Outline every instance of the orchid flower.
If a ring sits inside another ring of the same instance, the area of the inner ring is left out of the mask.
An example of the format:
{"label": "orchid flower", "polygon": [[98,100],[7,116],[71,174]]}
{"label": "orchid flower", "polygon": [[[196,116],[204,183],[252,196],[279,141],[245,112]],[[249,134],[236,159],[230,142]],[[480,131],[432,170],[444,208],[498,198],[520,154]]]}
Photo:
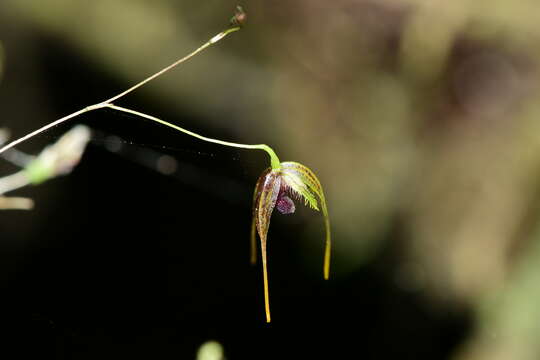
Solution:
{"label": "orchid flower", "polygon": [[259,178],[256,184],[253,203],[253,216],[251,232],[251,263],[256,263],[256,233],[259,234],[261,245],[265,302],[265,308],[267,323],[271,320],[270,314],[267,263],[267,236],[272,213],[275,207],[282,214],[294,213],[295,205],[291,197],[298,200],[304,200],[305,205],[309,205],[312,209],[319,210],[319,204],[325,220],[326,233],[325,248],[323,271],[324,279],[329,279],[331,245],[329,217],[322,186],[316,176],[308,167],[296,162],[284,162],[275,167],[267,168]]}
{"label": "orchid flower", "polygon": [[[295,212],[295,205],[293,199],[303,199],[305,203],[315,210],[321,209],[325,220],[326,234],[324,260],[324,278],[328,279],[329,275],[331,246],[330,239],[330,226],[327,208],[321,184],[313,172],[304,165],[294,162],[281,162],[272,148],[264,144],[243,144],[209,138],[148,114],[116,105],[116,101],[188,60],[232,33],[240,30],[246,22],[247,16],[242,7],[238,6],[228,28],[214,36],[200,47],[166,67],[107,100],[86,107],[49,123],[7,144],[0,147],[0,154],[7,150],[52,128],[87,112],[108,108],[120,112],[127,113],[147,119],[207,142],[238,148],[253,150],[263,150],[269,155],[271,167],[264,171],[256,185],[254,197],[252,230],[251,235],[251,260],[254,264],[256,260],[256,232],[258,232],[261,242],[266,318],[270,323],[269,299],[266,252],[267,237],[271,216],[275,206],[282,214],[289,214]],[[56,154],[50,149],[36,159],[47,161],[32,164],[25,170],[25,174],[31,178],[32,183],[38,183],[47,179],[52,174],[61,174],[70,170],[80,157],[80,153],[76,151],[72,155]],[[72,145],[77,145],[67,138],[62,144],[61,148],[68,148]],[[5,199],[0,198],[0,207]]]}
{"label": "orchid flower", "polygon": [[269,298],[266,251],[267,237],[271,216],[275,207],[283,214],[289,214],[295,212],[295,205],[291,197],[298,200],[303,199],[305,204],[316,210],[321,209],[325,220],[326,235],[323,272],[325,280],[329,278],[331,246],[330,225],[326,202],[321,184],[317,177],[308,167],[296,162],[281,162],[272,148],[265,144],[242,144],[205,137],[191,131],[148,114],[111,104],[106,107],[122,112],[138,116],[164,125],[201,140],[230,147],[252,150],[264,150],[269,156],[271,166],[264,171],[257,181],[254,194],[253,211],[253,218],[251,230],[251,263],[256,264],[256,232],[258,232],[261,242],[266,320],[270,322]]}

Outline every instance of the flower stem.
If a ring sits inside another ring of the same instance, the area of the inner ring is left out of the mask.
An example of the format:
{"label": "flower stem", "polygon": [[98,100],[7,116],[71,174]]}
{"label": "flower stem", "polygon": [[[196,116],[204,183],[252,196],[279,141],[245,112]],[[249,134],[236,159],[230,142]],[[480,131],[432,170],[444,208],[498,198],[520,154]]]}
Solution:
{"label": "flower stem", "polygon": [[156,73],[152,75],[128,89],[121,93],[103,102],[109,104],[133,91],[138,88],[161,75],[167,72],[178,65],[188,60],[211,45],[216,43],[223,38],[229,34],[236,31],[240,30],[240,27],[234,27],[223,31],[212,38],[204,44],[195,50],[191,53],[180,59]]}
{"label": "flower stem", "polygon": [[11,142],[0,148],[0,154],[7,150],[37,135],[46,131],[51,128],[87,112],[99,109],[104,108],[138,88],[191,58],[211,45],[216,43],[229,34],[233,32],[238,31],[241,27],[235,26],[223,31],[213,37],[204,44],[189,54],[138,83],[126,90],[102,102],[92,105],[86,107],[54,121],[26,135]]}
{"label": "flower stem", "polygon": [[174,129],[186,134],[207,142],[214,143],[226,146],[245,149],[257,149],[266,151],[270,158],[272,169],[280,169],[280,161],[272,148],[264,144],[257,144],[253,145],[236,143],[210,138],[203,136],[168,122],[153,116],[130,109],[111,104],[106,104],[105,107],[138,116],[156,122]]}

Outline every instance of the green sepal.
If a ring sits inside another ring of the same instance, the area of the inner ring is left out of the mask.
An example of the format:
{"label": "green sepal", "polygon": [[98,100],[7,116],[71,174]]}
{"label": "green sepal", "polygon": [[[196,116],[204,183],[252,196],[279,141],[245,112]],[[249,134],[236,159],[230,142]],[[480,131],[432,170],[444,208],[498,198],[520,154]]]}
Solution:
{"label": "green sepal", "polygon": [[[308,167],[296,162],[283,162],[281,165],[281,171],[286,174],[290,174],[292,180],[294,177],[294,182],[290,182],[298,185],[299,191],[297,190],[306,200],[311,205],[314,200],[306,196],[313,193],[318,197],[321,206],[325,224],[325,228],[326,234],[325,241],[324,264],[323,271],[325,279],[329,279],[331,250],[331,233],[329,216],[323,189],[320,182],[316,176]],[[313,208],[319,210],[315,199]]]}

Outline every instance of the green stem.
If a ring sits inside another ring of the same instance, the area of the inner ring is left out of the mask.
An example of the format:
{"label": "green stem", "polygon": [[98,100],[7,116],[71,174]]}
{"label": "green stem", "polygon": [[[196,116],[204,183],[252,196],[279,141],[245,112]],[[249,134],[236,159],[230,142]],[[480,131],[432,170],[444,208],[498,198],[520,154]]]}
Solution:
{"label": "green stem", "polygon": [[103,107],[107,107],[119,111],[145,118],[169,127],[191,136],[207,142],[214,143],[226,146],[245,149],[257,149],[266,151],[270,158],[271,166],[274,169],[278,169],[281,167],[279,159],[273,149],[267,145],[263,144],[259,144],[253,145],[236,143],[209,138],[198,134],[163,120],[153,116],[130,109],[114,105],[115,104],[107,104]]}

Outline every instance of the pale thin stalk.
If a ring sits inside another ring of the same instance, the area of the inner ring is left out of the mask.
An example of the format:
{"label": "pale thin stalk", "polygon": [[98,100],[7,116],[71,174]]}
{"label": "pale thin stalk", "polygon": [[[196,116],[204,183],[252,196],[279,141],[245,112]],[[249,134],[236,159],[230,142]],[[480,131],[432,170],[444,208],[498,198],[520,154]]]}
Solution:
{"label": "pale thin stalk", "polygon": [[31,199],[20,197],[8,197],[0,196],[0,210],[29,210],[33,208],[34,203]]}
{"label": "pale thin stalk", "polygon": [[140,112],[130,109],[114,105],[115,104],[108,104],[104,106],[112,109],[119,111],[142,117],[172,128],[186,134],[207,142],[214,143],[226,146],[245,149],[255,149],[262,150],[266,151],[269,156],[271,160],[272,165],[278,164],[278,167],[280,163],[279,159],[275,153],[268,145],[262,144],[257,144],[253,145],[236,143],[209,138],[198,134],[163,120],[153,116]]}
{"label": "pale thin stalk", "polygon": [[9,143],[1,148],[0,149],[0,154],[7,150],[35,136],[45,131],[66,121],[89,111],[104,107],[102,106],[97,107],[97,105],[93,105],[80,110],[73,113],[50,123],[28,134]]}
{"label": "pale thin stalk", "polygon": [[178,65],[188,60],[211,45],[217,42],[223,38],[230,33],[237,31],[241,28],[239,27],[234,27],[226,30],[222,32],[210,39],[210,40],[194,51],[170,65],[156,73],[123,92],[103,102],[109,104],[133,91],[138,88],[142,86],[152,80],[165,73]]}
{"label": "pale thin stalk", "polygon": [[152,75],[126,90],[104,101],[84,108],[50,123],[22,137],[11,142],[0,148],[0,153],[1,153],[49,129],[73,118],[88,112],[106,107],[114,101],[119,99],[143,85],[163,74],[191,58],[211,45],[216,43],[227,35],[240,29],[240,27],[233,27],[219,33],[204,44],[186,56],[176,61],[172,64]]}
{"label": "pale thin stalk", "polygon": [[36,158],[35,157],[35,156],[30,155],[18,150],[14,148],[11,149],[1,154],[0,155],[3,159],[18,167],[23,168]]}
{"label": "pale thin stalk", "polygon": [[11,175],[0,178],[0,195],[4,194],[11,191],[27,186],[30,182],[24,171],[19,171]]}

